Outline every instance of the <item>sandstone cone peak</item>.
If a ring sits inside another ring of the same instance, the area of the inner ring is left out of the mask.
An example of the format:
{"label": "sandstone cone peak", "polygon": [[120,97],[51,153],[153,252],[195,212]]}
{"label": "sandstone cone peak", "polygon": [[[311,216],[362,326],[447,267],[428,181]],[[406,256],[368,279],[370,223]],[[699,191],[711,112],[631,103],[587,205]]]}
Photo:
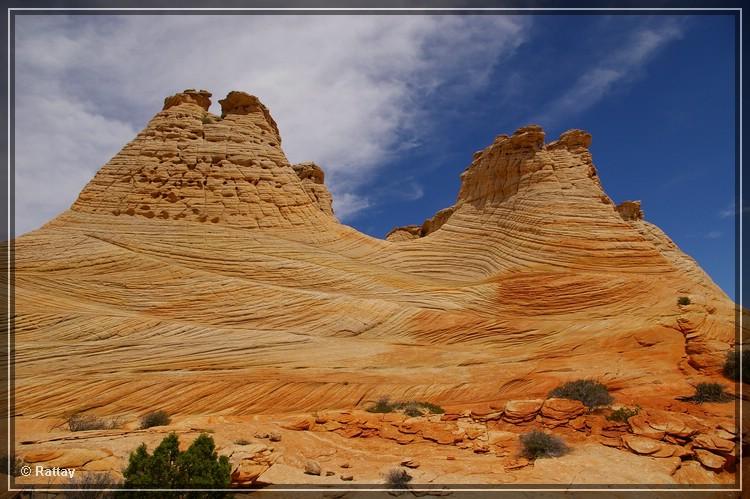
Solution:
{"label": "sandstone cone peak", "polygon": [[151,120],[143,131],[103,167],[81,193],[71,209],[75,212],[128,217],[221,224],[251,228],[255,227],[290,226],[315,222],[322,214],[331,215],[332,211],[321,198],[330,197],[324,185],[316,186],[313,197],[290,165],[281,149],[278,128],[267,109],[256,97],[243,92],[232,92],[222,101],[222,119],[208,113],[211,93],[204,91],[187,90],[165,99],[164,109]]}

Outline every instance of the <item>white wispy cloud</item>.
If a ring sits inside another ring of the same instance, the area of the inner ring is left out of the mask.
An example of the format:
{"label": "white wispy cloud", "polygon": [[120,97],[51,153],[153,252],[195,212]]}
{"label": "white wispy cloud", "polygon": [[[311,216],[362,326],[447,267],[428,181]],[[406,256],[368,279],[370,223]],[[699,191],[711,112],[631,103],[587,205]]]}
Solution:
{"label": "white wispy cloud", "polygon": [[16,234],[27,232],[68,207],[89,178],[161,108],[163,98],[185,88],[205,88],[214,92],[214,102],[236,88],[258,95],[270,109],[281,129],[284,150],[292,163],[312,159],[324,167],[338,217],[346,221],[376,201],[361,193],[371,176],[391,158],[391,154],[415,143],[429,113],[452,92],[474,90],[487,84],[494,65],[508,56],[526,39],[529,18],[504,16],[133,16],[20,16],[16,18]]}
{"label": "white wispy cloud", "polygon": [[738,209],[735,202],[733,202],[722,209],[717,213],[720,218],[728,218],[733,217],[739,214],[740,212],[745,213],[750,212],[750,206],[744,206],[740,209]]}
{"label": "white wispy cloud", "polygon": [[583,112],[597,103],[608,94],[617,89],[622,89],[641,76],[644,66],[665,46],[683,36],[684,26],[674,17],[659,19],[651,19],[629,33],[622,42],[620,48],[605,53],[584,70],[571,86],[547,105],[545,110],[530,120],[547,127],[573,115]]}
{"label": "white wispy cloud", "polygon": [[363,210],[371,206],[371,201],[366,196],[345,192],[333,197],[333,208],[335,213],[338,218],[344,220],[350,217],[354,214]]}
{"label": "white wispy cloud", "polygon": [[707,239],[717,239],[719,238],[724,234],[720,231],[719,231],[713,230],[715,231],[710,231],[703,236]]}
{"label": "white wispy cloud", "polygon": [[400,197],[407,201],[415,201],[421,199],[424,195],[424,191],[423,187],[419,184],[412,181],[405,185],[400,193]]}

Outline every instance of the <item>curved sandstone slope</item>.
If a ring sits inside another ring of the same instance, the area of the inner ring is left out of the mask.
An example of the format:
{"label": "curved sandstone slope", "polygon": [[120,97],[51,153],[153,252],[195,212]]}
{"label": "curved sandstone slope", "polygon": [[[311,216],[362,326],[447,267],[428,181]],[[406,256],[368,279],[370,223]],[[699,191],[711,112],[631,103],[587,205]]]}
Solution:
{"label": "curved sandstone slope", "polygon": [[[639,207],[617,208],[602,190],[588,148],[590,135],[574,130],[545,145],[543,130],[533,125],[496,139],[464,172],[457,202],[417,228],[406,229],[390,241],[373,239],[335,220],[320,167],[311,163],[290,166],[281,149],[278,128],[265,107],[255,97],[235,91],[222,101],[223,119],[207,113],[209,93],[188,91],[171,97],[142,133],[99,171],[68,212],[16,241],[16,409],[20,415],[57,417],[71,410],[89,410],[103,414],[138,414],[157,407],[175,414],[242,414],[359,407],[383,394],[456,406],[479,404],[492,400],[542,397],[560,381],[589,376],[603,380],[619,395],[643,402],[691,394],[691,383],[715,377],[734,339],[734,304],[661,231],[641,219]],[[678,306],[677,297],[690,296],[691,305]]]}

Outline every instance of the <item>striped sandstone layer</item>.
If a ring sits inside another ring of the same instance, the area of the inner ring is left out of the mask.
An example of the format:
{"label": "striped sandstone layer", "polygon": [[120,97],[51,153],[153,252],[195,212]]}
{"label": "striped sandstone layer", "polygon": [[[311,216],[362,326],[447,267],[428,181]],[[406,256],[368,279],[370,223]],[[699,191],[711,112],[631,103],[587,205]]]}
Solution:
{"label": "striped sandstone layer", "polygon": [[[165,99],[165,108],[90,181],[71,208],[38,230],[15,240],[16,413],[49,418],[84,409],[103,414],[139,414],[157,407],[173,414],[240,415],[360,407],[381,395],[430,401],[448,406],[468,406],[494,400],[542,398],[561,381],[586,377],[601,379],[619,396],[665,400],[691,393],[690,383],[716,377],[734,340],[735,304],[660,229],[644,220],[639,204],[615,205],[602,189],[589,149],[591,135],[575,129],[547,144],[541,127],[529,126],[496,138],[466,169],[456,203],[417,227],[402,230],[391,240],[374,239],[336,220],[320,168],[310,162],[291,166],[283,152],[278,128],[266,107],[254,96],[235,91],[222,101],[222,117],[209,114],[210,93],[187,91]],[[689,296],[691,305],[677,305],[679,296]]]}

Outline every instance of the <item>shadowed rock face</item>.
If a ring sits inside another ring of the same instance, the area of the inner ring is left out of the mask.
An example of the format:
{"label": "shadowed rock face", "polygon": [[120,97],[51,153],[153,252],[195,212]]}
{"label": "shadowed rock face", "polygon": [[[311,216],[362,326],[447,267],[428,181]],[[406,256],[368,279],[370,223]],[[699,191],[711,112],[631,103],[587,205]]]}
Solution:
{"label": "shadowed rock face", "polygon": [[617,206],[617,210],[624,220],[628,221],[637,220],[643,220],[644,216],[643,212],[641,209],[641,201],[625,201]]}
{"label": "shadowed rock face", "polygon": [[[90,181],[72,207],[41,229],[16,239],[16,290],[17,410],[27,415],[57,416],[66,411],[94,408],[108,415],[159,408],[174,414],[247,414],[352,407],[383,394],[461,405],[489,399],[541,399],[562,380],[595,377],[626,396],[670,398],[691,393],[691,382],[717,375],[734,338],[734,305],[709,277],[657,227],[616,207],[602,189],[589,149],[590,134],[573,129],[547,145],[542,128],[531,125],[499,138],[475,156],[462,175],[457,201],[420,226],[402,229],[399,243],[374,239],[335,220],[321,169],[312,163],[291,166],[281,150],[278,129],[265,106],[254,96],[234,91],[222,101],[222,118],[207,113],[209,93],[188,91],[166,99],[165,108]],[[691,305],[677,306],[678,296],[689,296]]]}
{"label": "shadowed rock face", "polygon": [[293,165],[293,169],[301,181],[304,189],[321,210],[328,215],[333,215],[332,197],[324,183],[324,172],[318,165],[312,162],[306,162]]}

